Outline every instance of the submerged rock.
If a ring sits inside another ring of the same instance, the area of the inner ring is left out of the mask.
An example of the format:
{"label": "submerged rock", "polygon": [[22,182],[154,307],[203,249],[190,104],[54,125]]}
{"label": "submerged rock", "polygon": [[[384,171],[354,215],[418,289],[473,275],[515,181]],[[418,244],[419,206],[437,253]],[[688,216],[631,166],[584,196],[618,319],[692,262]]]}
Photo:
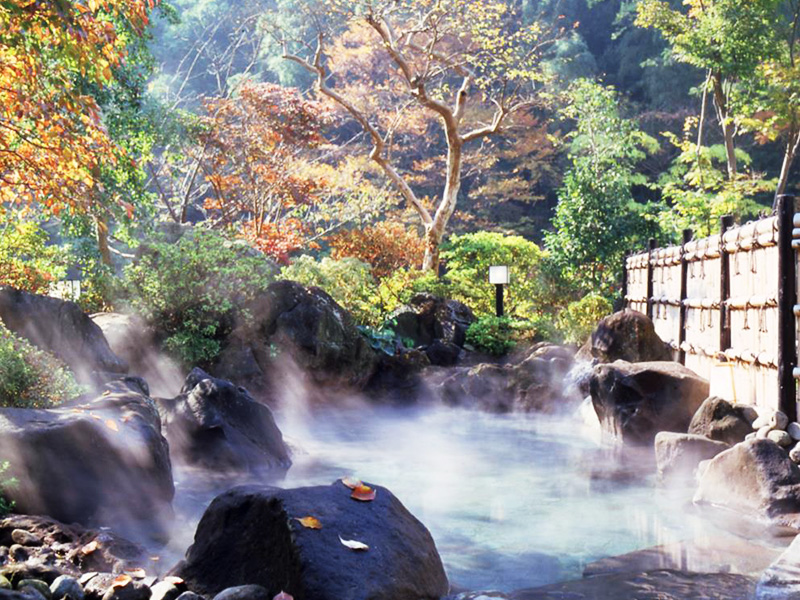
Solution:
{"label": "submerged rock", "polygon": [[172,399],[158,399],[157,401],[172,454],[179,462],[211,469],[258,472],[264,470],[287,470],[291,464],[289,453],[269,408],[253,399],[245,388],[237,386],[230,382],[212,377],[196,367],[187,377],[180,395]]}
{"label": "submerged rock", "polygon": [[729,448],[729,445],[723,442],[715,441],[699,435],[668,432],[659,432],[655,438],[655,451],[659,481],[665,482],[668,480],[679,479],[686,481],[692,480],[694,472],[700,462],[713,458],[721,452]]}
{"label": "submerged rock", "polygon": [[713,505],[760,518],[777,527],[788,527],[800,532],[800,468],[790,460],[786,452],[773,441],[766,439],[756,439],[743,442],[719,454],[709,462],[699,481],[699,486],[694,498],[695,503]]}
{"label": "submerged rock", "polygon": [[67,404],[53,410],[0,408],[0,457],[10,463],[8,475],[17,478],[18,484],[4,492],[20,513],[49,516],[60,521],[91,526],[103,525],[129,536],[164,537],[167,524],[172,518],[171,503],[174,491],[168,445],[161,433],[161,422],[153,401],[145,395],[147,386],[137,379],[109,383],[101,396]]}
{"label": "submerged rock", "polygon": [[724,442],[731,445],[741,442],[752,430],[752,425],[756,414],[752,407],[740,405],[736,406],[721,398],[713,396],[706,399],[694,415],[689,426],[688,433],[701,435],[713,440]]}
{"label": "submerged rock", "polygon": [[686,432],[693,416],[708,394],[709,383],[687,368],[675,362],[655,362],[631,363],[620,360],[608,365],[604,364],[595,366],[590,381],[590,390],[593,404],[604,432],[624,444],[649,445],[653,443],[656,434],[661,431]]}
{"label": "submerged rock", "polygon": [[577,359],[602,363],[610,363],[620,359],[631,363],[661,361],[669,361],[673,359],[671,349],[656,333],[652,320],[642,313],[629,309],[625,309],[602,319],[590,337],[578,353]]}
{"label": "submerged rock", "polygon": [[[263,586],[272,598],[283,589],[297,600],[410,600],[436,600],[447,593],[448,583],[432,538],[426,528],[385,488],[376,487],[377,497],[369,503],[351,499],[351,490],[339,482],[330,485],[285,490],[263,487],[237,487],[217,497],[203,515],[185,559],[173,570],[194,591],[210,597],[230,587],[252,584]],[[320,521],[321,529],[306,528],[297,519],[312,515]],[[356,540],[369,546],[369,550],[355,551],[345,546],[341,540]]]}
{"label": "submerged rock", "polygon": [[800,597],[800,536],[797,536],[790,545],[763,573],[758,581],[755,598],[759,600],[781,600],[794,599]]}
{"label": "submerged rock", "polygon": [[36,346],[53,354],[62,360],[72,369],[79,381],[90,384],[98,379],[106,380],[127,372],[129,366],[113,353],[100,328],[75,303],[51,297],[33,294],[6,287],[0,287],[0,319],[9,330],[27,339]]}

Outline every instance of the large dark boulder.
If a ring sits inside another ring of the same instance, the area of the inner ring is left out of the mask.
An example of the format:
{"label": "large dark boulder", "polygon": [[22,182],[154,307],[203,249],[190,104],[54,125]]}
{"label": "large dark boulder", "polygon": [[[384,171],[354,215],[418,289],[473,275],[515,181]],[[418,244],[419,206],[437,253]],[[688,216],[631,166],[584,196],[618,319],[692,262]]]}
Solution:
{"label": "large dark boulder", "polygon": [[673,359],[671,349],[656,333],[652,320],[642,313],[630,309],[626,309],[603,318],[577,355],[579,359],[599,363],[609,363],[619,360],[630,362],[668,361]]}
{"label": "large dark boulder", "polygon": [[[253,301],[245,311],[250,317],[240,323],[224,345],[220,359],[210,372],[215,376],[249,385],[251,380],[263,385],[269,385],[271,362],[269,345],[288,354],[312,382],[325,387],[363,388],[372,377],[378,357],[347,311],[340,306],[325,291],[315,287],[306,288],[296,282],[281,280],[270,285],[264,294]],[[247,373],[240,373],[243,364]]]}
{"label": "large dark boulder", "polygon": [[663,431],[657,434],[655,438],[655,452],[658,476],[662,482],[673,481],[693,481],[694,473],[700,462],[710,459],[729,448],[728,444],[719,441],[715,441],[700,435],[688,434]]}
{"label": "large dark boulder", "polygon": [[268,470],[287,470],[291,463],[289,453],[269,408],[253,399],[245,388],[237,386],[230,382],[212,377],[196,367],[187,377],[180,395],[172,399],[157,399],[158,406],[172,454],[176,462],[222,471],[231,470],[257,472]]}
{"label": "large dark boulder", "polygon": [[[361,502],[351,499],[351,490],[339,482],[330,485],[285,490],[263,487],[238,487],[218,496],[207,509],[198,526],[194,543],[174,572],[186,581],[191,590],[210,597],[229,587],[251,584],[262,585],[272,597],[283,590],[299,600],[437,600],[448,592],[448,582],[433,541],[427,529],[385,488],[376,487],[377,495],[372,502]],[[320,521],[321,529],[306,528],[297,519],[312,515]],[[368,545],[369,550],[359,551],[346,548],[340,540],[356,540]]]}
{"label": "large dark boulder", "polygon": [[28,514],[46,515],[67,523],[75,522],[88,526],[108,526],[129,537],[163,538],[171,516],[171,505],[174,489],[168,445],[162,434],[159,415],[143,381],[132,378],[107,384],[105,392],[100,396],[78,400],[54,409],[45,410],[5,408],[0,410],[0,458],[10,463],[8,475],[17,478],[18,484],[3,492],[15,502],[15,511]]}
{"label": "large dark boulder", "polygon": [[762,519],[777,527],[787,527],[800,532],[800,468],[791,461],[785,451],[770,439],[753,439],[738,444],[719,454],[708,463],[699,480],[699,485],[694,498],[695,503],[713,505]]}
{"label": "large dark boulder", "polygon": [[693,415],[708,395],[710,383],[682,365],[672,362],[655,362],[633,363],[617,361],[610,364],[601,364],[594,367],[589,384],[592,401],[603,431],[619,442],[636,445],[652,445],[656,434],[661,431],[686,432]]}
{"label": "large dark boulder", "polygon": [[520,412],[539,412],[552,413],[574,405],[581,399],[576,396],[568,376],[572,363],[572,354],[568,348],[552,345],[542,345],[518,357],[518,361],[505,364],[481,363],[472,367],[457,368],[435,387],[443,402],[450,405],[477,409],[495,413]]}
{"label": "large dark boulder", "polygon": [[75,303],[50,297],[33,294],[6,287],[0,287],[0,319],[9,330],[25,338],[38,347],[53,354],[65,362],[81,382],[93,382],[99,379],[107,379],[109,374],[125,374],[129,366],[113,353],[100,328]]}
{"label": "large dark boulder", "polygon": [[713,396],[706,399],[692,418],[688,432],[733,445],[744,440],[746,435],[753,431],[752,424],[757,415],[751,406],[736,406],[719,397]]}
{"label": "large dark boulder", "polygon": [[476,319],[470,308],[458,301],[445,299],[428,293],[420,293],[412,297],[408,304],[397,309],[390,315],[389,320],[394,322],[395,333],[402,339],[411,339],[415,346],[427,346],[438,340],[461,347],[465,342],[467,329]]}
{"label": "large dark boulder", "polygon": [[427,395],[427,388],[421,374],[431,363],[427,353],[420,349],[411,349],[401,348],[392,354],[380,353],[375,371],[366,388],[365,392],[371,399],[396,405],[411,405],[416,403]]}

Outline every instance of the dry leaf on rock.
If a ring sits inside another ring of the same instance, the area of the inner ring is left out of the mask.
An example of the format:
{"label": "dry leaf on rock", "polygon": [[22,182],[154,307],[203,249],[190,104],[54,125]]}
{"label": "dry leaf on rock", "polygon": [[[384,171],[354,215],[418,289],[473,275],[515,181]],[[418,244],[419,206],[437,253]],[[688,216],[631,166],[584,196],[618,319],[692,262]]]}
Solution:
{"label": "dry leaf on rock", "polygon": [[111,588],[122,588],[128,586],[132,581],[132,577],[126,574],[124,574],[116,577],[111,584]]}
{"label": "dry leaf on rock", "polygon": [[316,517],[312,516],[308,516],[301,518],[295,518],[303,527],[311,529],[322,529],[322,524]]}
{"label": "dry leaf on rock", "polygon": [[351,489],[355,489],[357,487],[361,486],[362,484],[361,480],[347,476],[349,477],[342,478],[341,481],[345,486]]}
{"label": "dry leaf on rock", "polygon": [[351,494],[351,498],[360,501],[365,502],[374,500],[376,496],[376,491],[372,488],[368,486],[362,484],[354,488]]}
{"label": "dry leaf on rock", "polygon": [[353,550],[360,551],[365,551],[369,549],[368,545],[356,540],[345,540],[339,535],[340,542],[346,547]]}

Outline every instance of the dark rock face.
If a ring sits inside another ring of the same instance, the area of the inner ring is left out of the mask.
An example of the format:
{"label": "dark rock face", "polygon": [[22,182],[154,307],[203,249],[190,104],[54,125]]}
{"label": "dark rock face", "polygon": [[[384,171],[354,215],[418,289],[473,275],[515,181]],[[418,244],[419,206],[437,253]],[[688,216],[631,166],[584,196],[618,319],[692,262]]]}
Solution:
{"label": "dark rock face", "polygon": [[729,448],[729,445],[723,442],[711,440],[701,435],[687,434],[662,431],[655,436],[655,451],[659,480],[664,481],[678,479],[686,481],[692,479],[694,471],[701,461],[710,459]]}
{"label": "dark rock face", "polygon": [[127,372],[129,366],[112,352],[100,328],[80,308],[77,304],[50,297],[37,295],[5,287],[0,289],[0,319],[9,330],[27,339],[36,346],[57,356],[71,368],[80,382],[92,382],[98,379],[108,378],[108,374],[122,374]]}
{"label": "dark rock face", "polygon": [[659,431],[685,432],[694,414],[708,395],[709,383],[690,370],[675,362],[647,362],[634,364],[623,361],[617,361],[611,364],[603,364],[595,366],[590,381],[590,391],[594,407],[604,431],[625,444],[650,445]]}
{"label": "dark rock face", "polygon": [[482,363],[470,368],[458,368],[438,385],[437,391],[443,401],[448,405],[474,408],[496,413],[518,412],[555,412],[578,401],[568,383],[568,373],[572,365],[572,354],[568,348],[545,344],[534,347],[526,356],[520,357],[519,361],[501,365],[488,363]]}
{"label": "dark rock face", "polygon": [[334,386],[362,389],[367,383],[375,370],[377,355],[353,322],[352,317],[325,292],[318,288],[306,288],[295,282],[283,280],[271,284],[264,295],[247,307],[255,322],[240,324],[226,343],[219,361],[212,369],[212,374],[218,377],[250,384],[268,386],[270,361],[268,348],[269,343],[286,351],[313,382],[326,387]]}
{"label": "dark rock face", "polygon": [[672,352],[655,331],[652,321],[645,314],[629,309],[625,309],[602,319],[589,339],[578,353],[578,359],[603,363],[610,363],[620,359],[629,362],[672,361]]}
{"label": "dark rock face", "polygon": [[453,366],[458,362],[461,351],[459,346],[451,342],[445,342],[441,340],[435,340],[425,348],[425,352],[431,364],[437,366]]}
{"label": "dark rock face", "polygon": [[[12,514],[0,520],[0,546],[11,546],[16,531],[24,531],[40,539],[42,543],[35,548],[29,548],[29,559],[27,563],[6,566],[1,572],[13,582],[23,579],[36,578],[52,584],[60,572],[77,578],[82,572],[95,571],[118,572],[148,564],[149,554],[144,548],[113,533],[87,529],[75,524],[68,525],[47,517]],[[50,570],[42,571],[30,570],[34,564],[48,563]]]}
{"label": "dark rock face", "polygon": [[689,426],[688,432],[733,445],[744,440],[746,435],[753,431],[752,426],[755,414],[749,407],[735,406],[721,398],[713,396],[705,400],[693,417]]}
{"label": "dark rock face", "polygon": [[163,537],[165,525],[171,517],[171,502],[174,490],[168,444],[162,435],[159,415],[142,381],[133,379],[108,383],[102,396],[83,401],[79,400],[55,409],[44,410],[0,408],[0,458],[10,462],[10,473],[20,483],[7,493],[19,513],[44,514],[64,522],[76,522],[87,526],[106,525],[128,536],[148,535],[157,538]]}
{"label": "dark rock face", "polygon": [[467,329],[476,319],[470,308],[462,303],[454,300],[447,300],[428,293],[421,293],[416,295],[410,300],[408,305],[398,308],[389,316],[396,321],[395,332],[401,338],[407,338],[413,340],[415,346],[427,346],[437,340],[460,347],[464,345]]}
{"label": "dark rock face", "polygon": [[425,383],[420,375],[423,370],[431,365],[427,353],[420,349],[412,349],[400,348],[394,355],[380,353],[375,371],[365,390],[372,399],[397,405],[408,405],[415,404],[419,399],[427,394]]}
{"label": "dark rock face", "polygon": [[713,458],[700,478],[698,488],[694,498],[695,503],[714,505],[765,519],[773,525],[800,530],[800,468],[791,461],[785,451],[773,441],[766,439],[753,439],[738,444]]}
{"label": "dark rock face", "polygon": [[[194,543],[174,572],[194,591],[210,597],[229,587],[251,584],[262,585],[272,598],[283,589],[297,600],[436,600],[448,592],[448,583],[432,538],[426,528],[385,488],[376,487],[377,495],[373,502],[359,502],[350,498],[351,491],[339,481],[331,485],[285,490],[262,487],[238,487],[218,496],[207,509],[198,526]],[[321,529],[304,528],[296,519],[313,515],[323,524]],[[367,551],[355,551],[344,546],[340,540],[357,540],[370,546]]]}
{"label": "dark rock face", "polygon": [[212,469],[256,472],[275,469],[286,470],[290,465],[289,453],[269,408],[253,399],[245,388],[236,386],[230,382],[212,377],[196,367],[187,377],[181,394],[173,399],[157,399],[158,405],[163,421],[165,433],[176,461],[184,461],[188,464]]}

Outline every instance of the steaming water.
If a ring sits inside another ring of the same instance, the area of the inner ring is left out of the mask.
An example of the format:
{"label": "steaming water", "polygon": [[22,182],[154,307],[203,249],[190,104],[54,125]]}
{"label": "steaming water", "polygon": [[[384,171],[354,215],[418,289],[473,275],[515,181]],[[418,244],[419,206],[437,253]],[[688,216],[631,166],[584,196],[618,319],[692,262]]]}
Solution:
{"label": "steaming water", "polygon": [[[508,591],[582,577],[583,567],[591,561],[677,540],[694,538],[709,526],[657,491],[650,476],[619,481],[596,477],[597,468],[607,466],[609,458],[593,441],[586,439],[574,419],[494,415],[441,409],[407,412],[383,412],[361,408],[354,410],[305,414],[303,419],[280,419],[282,429],[295,450],[294,463],[281,487],[327,484],[347,474],[389,488],[431,531],[452,584],[468,589]],[[652,472],[652,464],[642,471]]]}

